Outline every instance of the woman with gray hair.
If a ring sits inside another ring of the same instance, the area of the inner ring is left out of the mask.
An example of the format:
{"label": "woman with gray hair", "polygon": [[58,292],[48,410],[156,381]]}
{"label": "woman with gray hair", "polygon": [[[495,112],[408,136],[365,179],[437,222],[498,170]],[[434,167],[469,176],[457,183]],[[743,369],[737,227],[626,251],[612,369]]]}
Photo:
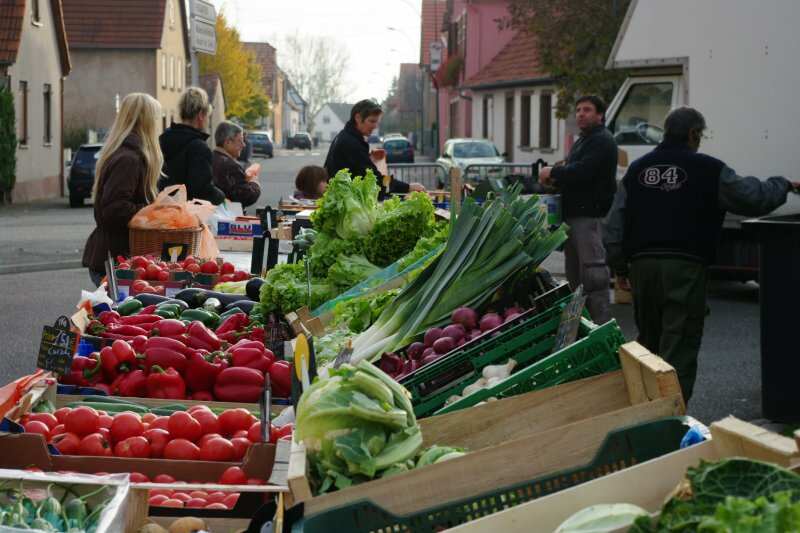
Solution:
{"label": "woman with gray hair", "polygon": [[163,172],[166,176],[159,181],[159,191],[170,185],[182,184],[186,186],[189,200],[195,198],[209,201],[214,204],[221,204],[225,198],[224,193],[214,185],[212,171],[212,153],[206,142],[209,136],[205,131],[211,110],[207,94],[203,89],[196,87],[188,87],[181,97],[179,107],[181,122],[173,124],[161,134],[159,140],[164,159]]}
{"label": "woman with gray hair", "polygon": [[221,189],[229,200],[240,203],[245,207],[252,205],[258,200],[261,191],[257,176],[248,176],[237,160],[244,146],[243,129],[235,123],[228,121],[223,121],[217,127],[215,133],[215,141],[216,147],[213,154],[213,173],[216,186]]}

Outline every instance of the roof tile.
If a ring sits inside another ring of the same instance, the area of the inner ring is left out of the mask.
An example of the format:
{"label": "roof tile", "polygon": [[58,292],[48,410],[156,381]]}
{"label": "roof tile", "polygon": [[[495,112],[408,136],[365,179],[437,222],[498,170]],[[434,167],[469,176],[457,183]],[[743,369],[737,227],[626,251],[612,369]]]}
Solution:
{"label": "roof tile", "polygon": [[262,85],[270,98],[273,98],[273,87],[277,69],[276,56],[276,48],[266,42],[242,42],[245,49],[255,54],[257,63],[261,66],[262,72]]}
{"label": "roof tile", "polygon": [[536,37],[528,32],[520,30],[499,53],[476,74],[464,82],[464,86],[475,88],[482,86],[490,86],[494,84],[541,79],[548,78],[549,74],[543,71],[539,64],[537,48]]}
{"label": "roof tile", "polygon": [[166,0],[67,0],[63,7],[67,36],[70,48],[150,48],[155,49],[161,47],[165,12]]}
{"label": "roof tile", "polygon": [[0,63],[11,63],[15,62],[19,46],[24,15],[25,5],[25,0],[0,0]]}

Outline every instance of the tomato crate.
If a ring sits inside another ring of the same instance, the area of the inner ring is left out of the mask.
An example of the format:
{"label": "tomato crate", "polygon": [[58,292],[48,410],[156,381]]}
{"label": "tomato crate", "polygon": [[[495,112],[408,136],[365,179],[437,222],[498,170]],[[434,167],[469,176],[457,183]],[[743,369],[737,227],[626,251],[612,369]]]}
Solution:
{"label": "tomato crate", "polygon": [[669,417],[609,431],[597,449],[593,457],[587,462],[556,471],[552,471],[523,482],[512,484],[480,494],[402,515],[393,513],[370,501],[364,499],[306,516],[292,526],[292,533],[313,533],[329,531],[368,532],[392,532],[411,531],[418,533],[442,531],[587,482],[678,450],[682,439],[690,428],[688,419],[684,417]]}

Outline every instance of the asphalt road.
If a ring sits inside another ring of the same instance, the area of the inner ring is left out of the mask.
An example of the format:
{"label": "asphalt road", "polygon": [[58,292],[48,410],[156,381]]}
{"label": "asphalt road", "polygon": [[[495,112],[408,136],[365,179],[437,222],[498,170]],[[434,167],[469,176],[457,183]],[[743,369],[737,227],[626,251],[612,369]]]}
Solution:
{"label": "asphalt road", "polygon": [[[3,207],[0,211],[0,295],[5,312],[0,314],[0,338],[3,342],[0,360],[0,385],[33,370],[42,326],[53,322],[61,314],[71,314],[81,295],[81,290],[91,286],[86,271],[78,267],[84,241],[94,227],[91,208],[69,209],[66,198],[24,206]],[[758,288],[755,284],[713,283],[709,289],[709,305],[711,313],[707,319],[699,366],[699,373],[694,397],[689,406],[689,413],[705,423],[733,414],[744,419],[760,418],[760,369]],[[318,151],[279,151],[273,159],[258,160],[262,165],[261,173],[262,195],[259,205],[276,204],[280,196],[291,194],[296,173],[303,165],[323,163],[325,153],[323,149]],[[613,312],[627,338],[634,339],[636,332],[630,305],[613,305]],[[555,253],[544,265],[556,274],[563,271],[563,258]]]}

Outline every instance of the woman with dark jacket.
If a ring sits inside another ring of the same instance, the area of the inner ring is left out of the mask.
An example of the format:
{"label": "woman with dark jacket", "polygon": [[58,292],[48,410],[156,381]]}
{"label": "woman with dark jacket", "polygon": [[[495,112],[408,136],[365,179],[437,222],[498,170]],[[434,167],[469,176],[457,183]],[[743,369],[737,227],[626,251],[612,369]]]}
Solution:
{"label": "woman with dark jacket", "polygon": [[242,127],[228,121],[223,121],[217,127],[215,133],[215,141],[216,147],[213,153],[213,172],[215,185],[224,193],[226,198],[232,201],[241,203],[243,207],[247,207],[255,203],[259,198],[261,191],[257,176],[249,176],[237,160],[244,146]]}
{"label": "woman with dark jacket", "polygon": [[206,91],[197,87],[188,87],[181,97],[179,104],[181,123],[173,124],[161,134],[159,140],[164,159],[163,171],[166,177],[160,180],[158,185],[159,191],[170,185],[182,184],[186,185],[188,198],[206,200],[214,204],[221,204],[225,198],[224,193],[214,185],[212,170],[212,153],[206,142],[209,136],[204,132],[211,109]]}
{"label": "woman with dark jacket", "polygon": [[133,93],[126,96],[121,102],[120,109],[98,158],[93,195],[94,199],[94,216],[97,226],[88,238],[83,255],[83,265],[89,268],[90,278],[98,287],[105,274],[105,263],[110,253],[112,257],[130,255],[128,224],[135,213],[156,197],[156,185],[162,165],[162,156],[157,137],[157,126],[161,113],[160,104],[148,94]]}
{"label": "woman with dark jacket", "polygon": [[425,187],[418,183],[407,183],[390,178],[388,189],[385,185],[383,176],[370,157],[370,150],[366,138],[378,127],[382,114],[382,108],[375,101],[367,99],[357,102],[351,110],[350,120],[346,124],[343,130],[336,135],[331,145],[324,165],[330,177],[334,177],[339,170],[349,169],[351,176],[364,176],[367,170],[372,170],[380,188],[380,198],[383,199],[391,193],[407,193],[411,191],[424,191]]}

